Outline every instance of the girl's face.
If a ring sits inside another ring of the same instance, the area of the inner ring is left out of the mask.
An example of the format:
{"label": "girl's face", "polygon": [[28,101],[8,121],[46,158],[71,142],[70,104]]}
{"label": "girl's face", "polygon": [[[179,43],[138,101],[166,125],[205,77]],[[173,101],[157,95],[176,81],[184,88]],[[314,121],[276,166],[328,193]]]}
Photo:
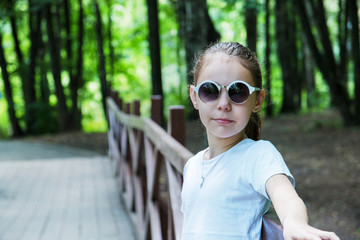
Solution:
{"label": "girl's face", "polygon": [[[258,94],[255,92],[250,95],[248,100],[242,104],[234,104],[228,97],[226,88],[221,88],[220,95],[216,101],[208,103],[202,102],[191,85],[190,90],[190,97],[195,108],[199,110],[199,115],[202,122],[206,129],[208,138],[233,139],[234,142],[245,138],[244,130],[250,118],[252,112],[258,111],[263,103],[265,93],[263,89]],[[255,87],[255,84],[251,72],[247,69],[234,57],[229,56],[223,53],[217,53],[206,57],[204,64],[199,73],[196,85],[198,85],[207,80],[211,80],[221,85],[227,86],[236,80],[242,80]]]}

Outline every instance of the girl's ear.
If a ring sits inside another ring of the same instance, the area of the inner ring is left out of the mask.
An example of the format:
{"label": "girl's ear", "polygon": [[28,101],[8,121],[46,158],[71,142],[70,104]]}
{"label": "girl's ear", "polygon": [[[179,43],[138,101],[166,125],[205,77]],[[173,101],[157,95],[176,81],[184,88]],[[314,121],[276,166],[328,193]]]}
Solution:
{"label": "girl's ear", "polygon": [[198,110],[198,105],[196,95],[196,93],[193,88],[194,88],[194,85],[190,85],[189,91],[189,95],[193,105],[196,110]]}
{"label": "girl's ear", "polygon": [[259,93],[256,96],[256,100],[255,105],[253,109],[253,111],[254,113],[259,111],[260,110],[263,103],[265,99],[265,90],[261,89]]}

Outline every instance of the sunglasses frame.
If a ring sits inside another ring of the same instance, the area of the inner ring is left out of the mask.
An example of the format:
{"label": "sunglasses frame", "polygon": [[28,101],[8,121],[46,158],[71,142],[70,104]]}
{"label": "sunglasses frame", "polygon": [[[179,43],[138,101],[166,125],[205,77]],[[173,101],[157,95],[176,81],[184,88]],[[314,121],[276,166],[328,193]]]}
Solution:
{"label": "sunglasses frame", "polygon": [[[240,80],[236,80],[230,84],[226,86],[227,85],[220,85],[217,83],[213,81],[209,80],[207,80],[196,86],[193,85],[193,89],[199,97],[202,102],[207,103],[215,102],[219,97],[221,92],[221,89],[224,88],[226,89],[228,98],[232,103],[237,104],[242,104],[246,102],[249,98],[251,94],[255,91],[259,91],[262,89],[260,88],[251,86],[251,85],[244,81]],[[233,84],[237,84],[235,83],[241,83],[245,85],[248,89],[249,90],[249,94],[246,100],[240,103],[237,103],[232,100],[229,95],[229,93],[228,91]],[[201,99],[199,95],[199,90],[202,85],[207,84],[205,83],[210,83],[214,84],[217,88],[219,92],[218,96],[217,97],[214,101],[206,102]]]}

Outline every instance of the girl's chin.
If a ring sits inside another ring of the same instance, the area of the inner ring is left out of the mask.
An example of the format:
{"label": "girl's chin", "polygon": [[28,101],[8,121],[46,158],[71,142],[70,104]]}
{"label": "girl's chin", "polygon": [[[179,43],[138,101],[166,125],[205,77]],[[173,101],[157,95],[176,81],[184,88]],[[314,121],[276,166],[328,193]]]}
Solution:
{"label": "girl's chin", "polygon": [[212,137],[218,138],[220,140],[229,140],[233,139],[234,141],[238,141],[240,138],[241,140],[245,138],[245,134],[241,132],[241,133],[234,134],[234,133],[219,132],[215,133],[217,132],[211,132],[210,134],[214,136]]}

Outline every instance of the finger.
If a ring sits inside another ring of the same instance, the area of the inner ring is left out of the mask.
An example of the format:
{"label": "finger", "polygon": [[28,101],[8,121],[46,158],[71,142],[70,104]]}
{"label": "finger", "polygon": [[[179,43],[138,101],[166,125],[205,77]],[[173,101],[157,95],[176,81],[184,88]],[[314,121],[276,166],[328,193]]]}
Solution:
{"label": "finger", "polygon": [[321,235],[322,239],[331,240],[340,240],[340,238],[333,232],[325,232],[323,233],[325,234]]}
{"label": "finger", "polygon": [[322,240],[340,240],[340,238],[333,232],[324,231],[314,228],[313,229],[313,233],[320,237],[321,237]]}

